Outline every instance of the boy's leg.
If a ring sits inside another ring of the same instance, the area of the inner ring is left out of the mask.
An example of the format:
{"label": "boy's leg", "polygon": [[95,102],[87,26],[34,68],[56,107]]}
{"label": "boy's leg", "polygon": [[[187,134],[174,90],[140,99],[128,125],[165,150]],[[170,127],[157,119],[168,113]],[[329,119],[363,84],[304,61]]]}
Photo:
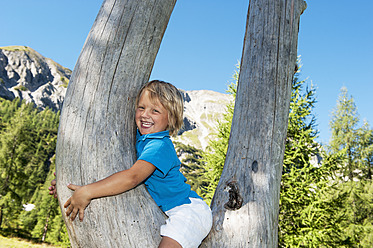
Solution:
{"label": "boy's leg", "polygon": [[178,242],[171,238],[166,236],[163,236],[161,241],[159,245],[159,248],[182,248],[182,247]]}

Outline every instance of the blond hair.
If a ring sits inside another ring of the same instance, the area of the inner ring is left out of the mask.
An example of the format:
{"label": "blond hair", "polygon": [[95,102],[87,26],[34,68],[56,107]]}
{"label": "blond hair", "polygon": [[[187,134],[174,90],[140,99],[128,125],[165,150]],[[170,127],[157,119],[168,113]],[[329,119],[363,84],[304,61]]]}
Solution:
{"label": "blond hair", "polygon": [[146,91],[150,92],[150,97],[151,101],[159,101],[162,105],[168,112],[168,124],[167,128],[170,132],[170,136],[176,136],[178,132],[183,126],[183,120],[184,104],[183,97],[179,90],[176,87],[169,83],[157,80],[153,80],[145,84],[141,89],[138,94],[136,98],[136,102],[135,106],[137,109],[141,95]]}

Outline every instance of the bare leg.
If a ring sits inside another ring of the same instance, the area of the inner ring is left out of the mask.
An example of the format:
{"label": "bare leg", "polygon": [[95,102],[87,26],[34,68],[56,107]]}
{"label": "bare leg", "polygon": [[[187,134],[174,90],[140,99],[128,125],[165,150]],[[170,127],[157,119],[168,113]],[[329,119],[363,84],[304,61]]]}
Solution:
{"label": "bare leg", "polygon": [[169,237],[163,236],[158,248],[182,248],[182,247],[178,242],[173,239]]}

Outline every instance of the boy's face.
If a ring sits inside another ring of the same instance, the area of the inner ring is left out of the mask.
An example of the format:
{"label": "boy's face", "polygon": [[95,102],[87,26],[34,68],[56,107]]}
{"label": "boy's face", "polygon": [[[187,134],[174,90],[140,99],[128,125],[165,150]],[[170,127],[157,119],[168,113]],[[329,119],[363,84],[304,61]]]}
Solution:
{"label": "boy's face", "polygon": [[139,130],[142,135],[159,132],[167,130],[168,124],[168,112],[158,100],[152,102],[149,93],[146,89],[140,97],[136,111],[135,120],[137,126]]}

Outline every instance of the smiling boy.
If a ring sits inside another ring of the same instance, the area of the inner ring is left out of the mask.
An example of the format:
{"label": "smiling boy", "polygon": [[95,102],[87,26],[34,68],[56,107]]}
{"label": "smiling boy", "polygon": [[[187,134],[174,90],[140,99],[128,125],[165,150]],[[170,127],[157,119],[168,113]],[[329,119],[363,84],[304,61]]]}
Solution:
{"label": "smiling boy", "polygon": [[135,121],[137,128],[136,142],[137,160],[131,168],[116,173],[102,180],[84,186],[68,185],[69,189],[74,190],[73,195],[65,202],[66,213],[73,221],[79,213],[79,219],[83,221],[85,209],[93,199],[120,194],[133,188],[143,182],[151,196],[168,217],[166,224],[161,226],[161,233],[162,239],[159,247],[197,247],[207,235],[211,229],[212,221],[211,211],[208,206],[196,192],[192,191],[185,178],[180,171],[180,163],[169,135],[176,135],[183,123],[183,99],[181,93],[172,85],[162,81],[154,80],[144,85],[136,98],[136,108]]}

